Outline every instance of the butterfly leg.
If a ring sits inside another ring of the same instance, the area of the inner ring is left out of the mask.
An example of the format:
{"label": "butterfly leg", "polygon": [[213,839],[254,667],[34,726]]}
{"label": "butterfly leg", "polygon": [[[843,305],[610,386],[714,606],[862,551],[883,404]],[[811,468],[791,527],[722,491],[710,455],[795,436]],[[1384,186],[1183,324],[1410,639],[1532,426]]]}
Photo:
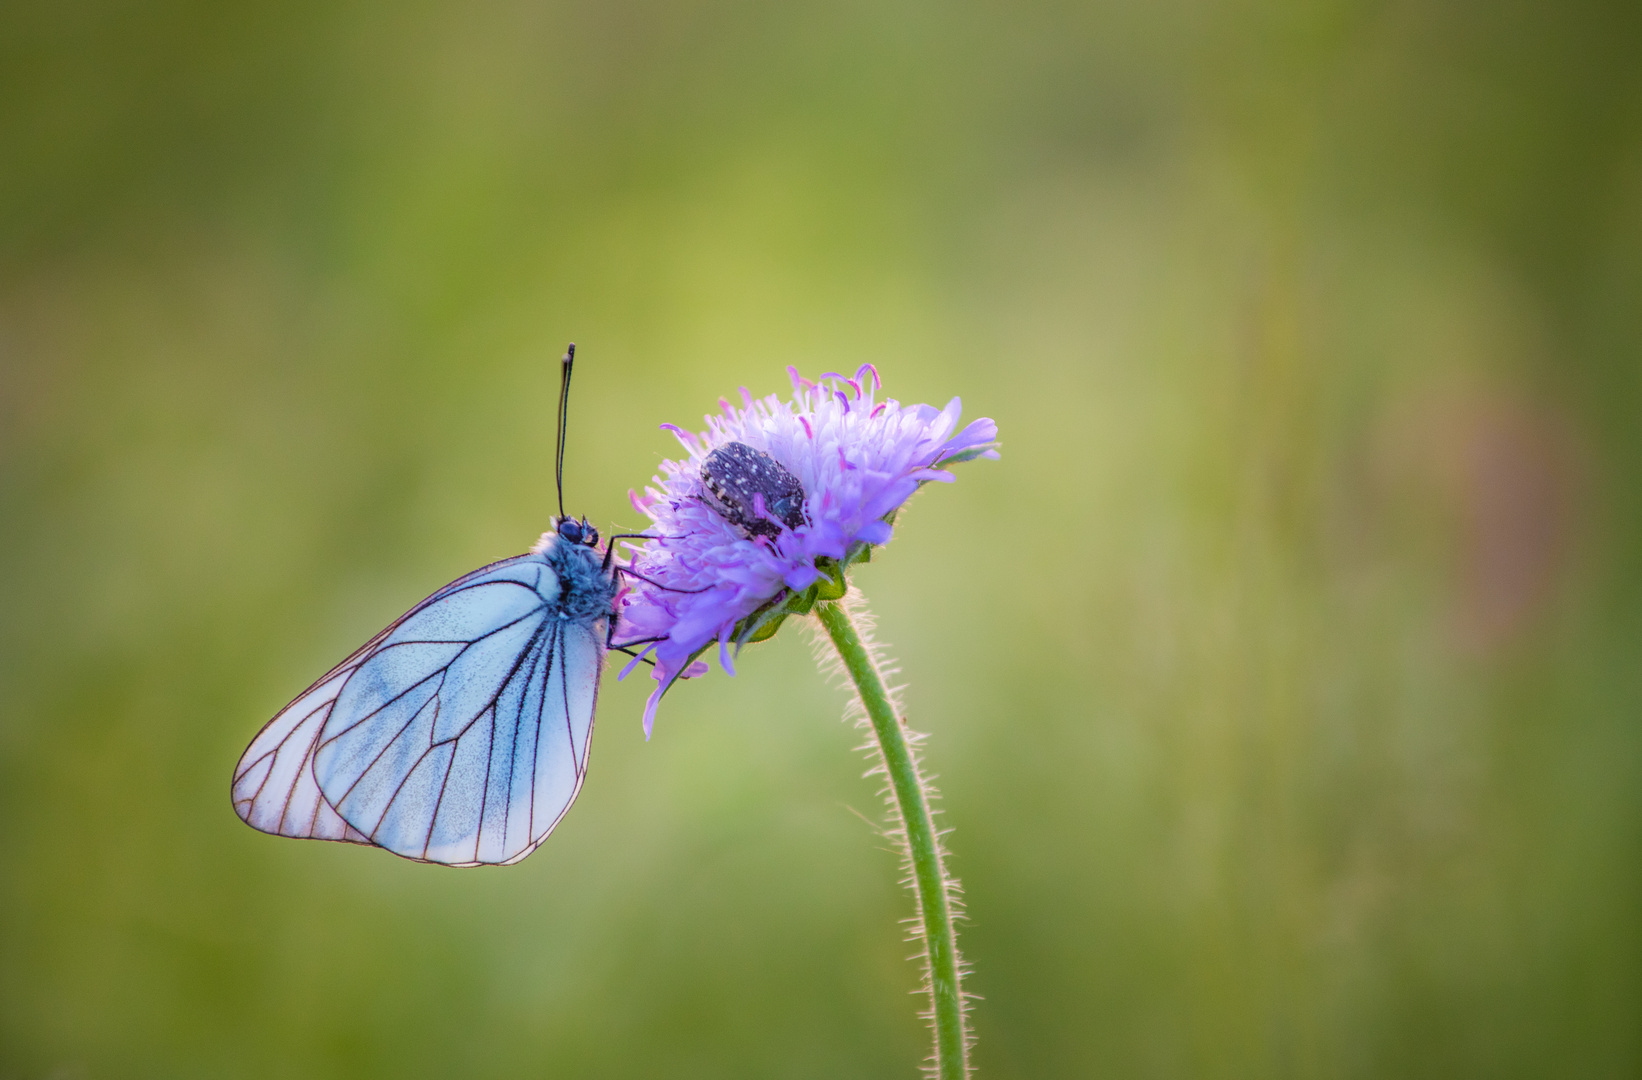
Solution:
{"label": "butterfly leg", "polygon": [[635,639],[619,644],[614,641],[616,626],[616,617],[612,616],[606,636],[606,648],[616,650],[639,659],[653,667],[656,662],[645,657],[639,652],[634,652],[631,646],[648,644],[658,641],[665,640],[665,636]]}
{"label": "butterfly leg", "polygon": [[664,585],[629,568],[618,564],[611,568],[616,572],[623,573],[654,586],[665,591],[688,594],[696,594],[709,591],[715,586],[708,586],[697,589],[684,589]]}
{"label": "butterfly leg", "polygon": [[624,646],[616,645],[610,647],[615,651],[619,651],[631,656],[652,667],[656,665],[655,661]]}
{"label": "butterfly leg", "polygon": [[650,534],[640,533],[638,534],[615,534],[606,538],[606,550],[602,569],[607,572],[611,569],[614,556],[616,540],[633,538],[652,539],[682,539],[677,537],[657,536]]}
{"label": "butterfly leg", "polygon": [[[613,610],[608,620],[605,644],[607,649],[613,649],[641,659],[641,654],[633,652],[631,646],[647,644],[658,641],[665,640],[665,635],[647,638],[635,639],[619,644],[615,641],[619,619],[619,612]],[[654,661],[646,659],[645,662],[654,667]]]}
{"label": "butterfly leg", "polygon": [[684,589],[666,586],[627,567],[613,562],[615,548],[614,541],[620,539],[634,538],[655,539],[677,539],[672,537],[638,534],[616,534],[607,538],[607,545],[602,567],[602,571],[624,573],[666,591],[681,593],[699,593],[709,591],[710,586],[699,589]]}

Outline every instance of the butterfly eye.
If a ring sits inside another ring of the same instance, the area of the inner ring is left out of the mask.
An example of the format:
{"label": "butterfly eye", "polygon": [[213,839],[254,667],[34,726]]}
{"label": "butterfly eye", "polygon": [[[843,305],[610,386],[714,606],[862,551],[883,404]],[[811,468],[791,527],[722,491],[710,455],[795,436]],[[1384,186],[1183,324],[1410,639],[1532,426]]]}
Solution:
{"label": "butterfly eye", "polygon": [[558,524],[557,530],[560,536],[567,542],[573,544],[583,543],[584,524],[569,518],[564,518]]}

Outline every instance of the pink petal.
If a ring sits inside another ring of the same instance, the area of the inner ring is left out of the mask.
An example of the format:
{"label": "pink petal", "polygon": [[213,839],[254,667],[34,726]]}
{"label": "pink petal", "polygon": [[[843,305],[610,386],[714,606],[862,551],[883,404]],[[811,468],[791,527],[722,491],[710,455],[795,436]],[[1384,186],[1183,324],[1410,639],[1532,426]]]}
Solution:
{"label": "pink petal", "polygon": [[856,531],[856,539],[875,545],[881,545],[886,543],[891,539],[893,530],[889,524],[881,520],[876,520]]}
{"label": "pink petal", "polygon": [[730,622],[719,629],[719,658],[721,667],[729,676],[734,677],[736,673],[731,658],[729,649],[734,623]]}
{"label": "pink petal", "polygon": [[996,441],[997,435],[997,424],[989,418],[981,418],[972,422],[943,446],[943,454],[953,453],[976,445]]}
{"label": "pink petal", "polygon": [[660,425],[660,429],[671,431],[687,451],[694,452],[696,448],[695,437],[684,429],[674,424],[667,423]]}
{"label": "pink petal", "polygon": [[820,572],[812,565],[802,565],[789,570],[784,576],[783,581],[786,586],[795,591],[804,591],[820,577]]}

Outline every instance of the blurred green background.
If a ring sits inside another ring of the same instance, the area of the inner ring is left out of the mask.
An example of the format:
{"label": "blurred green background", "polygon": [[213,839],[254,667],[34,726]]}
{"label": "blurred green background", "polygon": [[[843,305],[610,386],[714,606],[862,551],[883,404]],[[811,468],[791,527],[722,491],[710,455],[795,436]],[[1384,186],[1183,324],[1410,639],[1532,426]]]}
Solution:
{"label": "blurred green background", "polygon": [[877,817],[874,787],[798,629],[670,696],[648,745],[638,723],[647,680],[606,681],[592,774],[578,806],[543,850],[511,870],[450,872],[347,846],[275,840],[246,829],[228,807],[229,770],[266,717],[423,593],[487,560],[522,551],[548,523],[557,354],[581,345],[567,478],[572,506],[605,527],[638,524],[625,498],[676,445],[657,423],[694,423],[722,394],[874,361],[892,395],[997,418],[1006,455],[917,500],[886,553],[858,576],[905,671],[969,901],[978,1067],[984,1077],[1635,1077],[1642,1070],[1642,254],[1642,6],[1617,0],[1164,0],[1160,3],[481,3],[19,3],[0,7],[0,1067],[3,1077],[910,1077],[924,1050],[894,859],[851,809]]}

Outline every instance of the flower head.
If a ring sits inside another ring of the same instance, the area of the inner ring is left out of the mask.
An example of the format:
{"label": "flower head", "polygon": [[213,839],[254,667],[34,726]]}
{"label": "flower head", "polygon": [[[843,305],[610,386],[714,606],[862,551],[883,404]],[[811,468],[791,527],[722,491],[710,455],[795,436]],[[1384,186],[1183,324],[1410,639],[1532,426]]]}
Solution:
{"label": "flower head", "polygon": [[894,514],[925,482],[955,479],[942,467],[980,457],[997,458],[996,425],[991,419],[975,420],[953,436],[962,407],[956,397],[944,409],[880,399],[877,369],[866,364],[852,378],[832,373],[812,382],[790,367],[792,399],[754,398],[742,388],[742,408],[721,399],[722,413],[705,417],[707,431],[697,434],[668,423],[688,456],[661,462],[661,474],[632,504],[651,519],[653,537],[631,547],[630,587],[618,602],[618,644],[637,646],[653,658],[656,687],[647,704],[644,721],[649,733],[660,697],[677,678],[703,674],[707,666],[694,659],[716,639],[722,667],[734,674],[731,647],[770,636],[786,614],[806,612],[819,594],[842,595],[844,568],[891,539]]}

